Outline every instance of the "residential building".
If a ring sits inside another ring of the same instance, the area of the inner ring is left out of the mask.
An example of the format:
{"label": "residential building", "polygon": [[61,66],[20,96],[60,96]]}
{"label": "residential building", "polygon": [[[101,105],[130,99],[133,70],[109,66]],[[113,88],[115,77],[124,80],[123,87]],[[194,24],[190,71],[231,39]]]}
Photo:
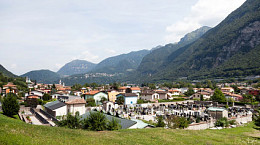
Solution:
{"label": "residential building", "polygon": [[221,88],[221,90],[224,94],[224,92],[230,93],[233,92],[234,94],[234,89],[231,87],[223,87],[225,88]]}
{"label": "residential building", "polygon": [[67,107],[65,103],[61,101],[57,100],[57,101],[50,102],[44,105],[45,109],[44,110],[48,113],[55,117],[60,116],[67,115]]}
{"label": "residential building", "polygon": [[121,96],[124,98],[124,105],[130,105],[137,104],[138,95],[137,95],[133,93],[120,93],[122,94],[118,94],[117,97],[117,98]]}
{"label": "residential building", "polygon": [[159,99],[159,94],[153,91],[147,91],[140,94],[140,99],[148,101],[154,101]]}
{"label": "residential building", "polygon": [[12,93],[17,94],[18,92],[17,86],[12,83],[13,82],[8,82],[8,84],[7,85],[3,85],[3,91],[2,91],[4,95],[9,94],[7,93]]}
{"label": "residential building", "polygon": [[107,92],[108,96],[108,101],[115,102],[116,98],[116,94],[117,95],[120,93],[114,90],[112,91]]}
{"label": "residential building", "polygon": [[108,99],[108,95],[106,93],[98,91],[91,91],[89,92],[88,92],[84,94],[83,95],[84,99],[87,100],[89,98],[93,98],[94,99],[96,104],[99,105],[101,105],[102,104],[101,99],[101,98],[105,97],[104,98]]}
{"label": "residential building", "polygon": [[173,89],[169,90],[169,93],[171,93],[171,95],[176,96],[178,96],[182,94],[181,90],[179,89]]}
{"label": "residential building", "polygon": [[65,102],[65,103],[67,106],[67,114],[70,113],[73,115],[77,114],[75,113],[78,112],[79,112],[79,115],[83,115],[85,113],[86,107],[85,109],[86,101],[82,98],[78,98],[80,99],[75,99]]}

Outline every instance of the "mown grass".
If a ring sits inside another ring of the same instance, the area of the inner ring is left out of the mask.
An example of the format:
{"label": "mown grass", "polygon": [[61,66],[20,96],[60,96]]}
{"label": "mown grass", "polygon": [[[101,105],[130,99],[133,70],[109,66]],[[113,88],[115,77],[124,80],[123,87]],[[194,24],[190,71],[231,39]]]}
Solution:
{"label": "mown grass", "polygon": [[113,131],[108,131],[96,132],[81,130],[76,130],[64,128],[42,126],[30,125],[16,119],[10,118],[0,114],[0,144],[57,144],[147,144],[151,145],[155,144],[159,145],[160,144],[237,144],[260,144],[259,130],[255,129],[253,124],[251,123],[243,127],[234,128],[230,129],[216,130],[203,130],[199,131],[183,130],[176,130],[159,128],[149,129],[137,129]]}

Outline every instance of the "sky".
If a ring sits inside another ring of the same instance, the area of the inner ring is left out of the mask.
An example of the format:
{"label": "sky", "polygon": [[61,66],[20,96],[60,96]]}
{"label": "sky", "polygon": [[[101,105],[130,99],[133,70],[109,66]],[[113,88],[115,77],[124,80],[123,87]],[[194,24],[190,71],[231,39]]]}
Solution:
{"label": "sky", "polygon": [[220,23],[225,17],[245,2],[245,0],[72,0],[0,0],[0,63],[7,69],[15,74],[20,75],[32,70],[47,69],[54,71],[58,71],[63,65],[73,60],[78,59],[86,60],[95,63],[97,63],[109,57],[144,49],[151,49],[159,45],[177,42],[186,34],[203,26],[208,26],[213,27]]}

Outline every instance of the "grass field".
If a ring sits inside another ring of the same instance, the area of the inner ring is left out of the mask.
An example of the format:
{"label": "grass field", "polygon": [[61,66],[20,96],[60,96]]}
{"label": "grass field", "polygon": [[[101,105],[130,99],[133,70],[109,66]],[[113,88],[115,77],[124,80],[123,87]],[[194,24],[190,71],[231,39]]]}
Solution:
{"label": "grass field", "polygon": [[42,126],[30,125],[16,119],[10,118],[0,114],[0,144],[58,144],[150,144],[148,145],[157,144],[157,145],[164,144],[237,144],[260,144],[260,131],[257,129],[255,129],[253,123],[247,124],[246,126],[237,128],[218,130],[203,130],[199,131],[183,130],[176,130],[159,128],[149,129],[133,129],[129,130],[109,131],[96,132],[81,130],[76,130],[64,128]]}

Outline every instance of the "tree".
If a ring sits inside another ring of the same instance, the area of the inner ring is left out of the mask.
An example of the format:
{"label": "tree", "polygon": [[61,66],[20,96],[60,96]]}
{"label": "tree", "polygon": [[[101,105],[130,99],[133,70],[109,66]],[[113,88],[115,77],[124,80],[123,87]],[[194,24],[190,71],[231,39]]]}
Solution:
{"label": "tree", "polygon": [[229,126],[229,122],[226,117],[222,118],[221,118],[216,121],[215,126],[220,127],[228,127]]}
{"label": "tree", "polygon": [[183,129],[188,127],[189,122],[185,117],[181,117],[172,115],[173,116],[169,116],[166,120],[167,122],[167,126],[170,128],[174,129],[178,128]]}
{"label": "tree", "polygon": [[249,103],[253,103],[255,100],[253,96],[254,95],[243,95],[243,99],[242,102]]}
{"label": "tree", "polygon": [[51,100],[51,96],[48,94],[44,94],[42,98],[45,102],[46,101]]}
{"label": "tree", "polygon": [[103,97],[101,99],[101,103],[105,103],[103,102],[107,101],[107,98]]}
{"label": "tree", "polygon": [[204,101],[204,99],[203,95],[200,95],[200,101]]}
{"label": "tree", "polygon": [[254,113],[255,112],[253,115],[253,121],[254,121],[256,126],[260,127],[260,108],[256,109],[255,109]]}
{"label": "tree", "polygon": [[107,124],[108,120],[106,119],[105,115],[100,112],[90,112],[89,116],[85,119],[84,118],[83,129],[86,129],[94,131],[102,131],[107,129]]}
{"label": "tree", "polygon": [[194,94],[195,93],[193,89],[193,88],[190,87],[187,92],[183,93],[187,96],[190,96]]}
{"label": "tree", "polygon": [[117,130],[121,129],[121,125],[118,123],[120,123],[119,120],[114,117],[113,117],[111,121],[110,120],[107,126],[107,130]]}
{"label": "tree", "polygon": [[111,89],[118,90],[120,85],[121,84],[114,82],[111,87],[113,88]]}
{"label": "tree", "polygon": [[20,109],[20,108],[19,104],[17,100],[17,96],[16,95],[12,93],[8,93],[6,97],[3,99],[2,106],[3,114],[10,117],[14,117],[12,116],[17,114],[18,114],[18,113]]}
{"label": "tree", "polygon": [[86,100],[87,106],[93,107],[96,106],[95,100],[93,98],[89,98]]}
{"label": "tree", "polygon": [[214,89],[213,85],[211,81],[212,80],[207,80],[207,87],[213,89]]}
{"label": "tree", "polygon": [[225,102],[226,100],[226,99],[223,93],[217,88],[217,90],[216,88],[212,97],[211,95],[211,99],[212,101],[221,102]]}
{"label": "tree", "polygon": [[80,84],[75,84],[71,87],[72,91],[80,91],[82,87],[82,85]]}
{"label": "tree", "polygon": [[118,98],[117,96],[116,103],[119,105],[123,105],[124,103],[124,97],[123,96],[119,96]]}
{"label": "tree", "polygon": [[62,121],[56,122],[57,126],[62,127],[67,127],[73,129],[77,129],[81,128],[81,123],[80,118],[78,110],[75,115],[74,117],[70,112],[66,117],[66,120],[65,117]]}
{"label": "tree", "polygon": [[153,90],[156,89],[156,85],[152,83],[153,84],[148,84],[148,87]]}
{"label": "tree", "polygon": [[158,116],[157,118],[157,122],[156,127],[165,127],[165,125],[164,121],[163,116]]}

